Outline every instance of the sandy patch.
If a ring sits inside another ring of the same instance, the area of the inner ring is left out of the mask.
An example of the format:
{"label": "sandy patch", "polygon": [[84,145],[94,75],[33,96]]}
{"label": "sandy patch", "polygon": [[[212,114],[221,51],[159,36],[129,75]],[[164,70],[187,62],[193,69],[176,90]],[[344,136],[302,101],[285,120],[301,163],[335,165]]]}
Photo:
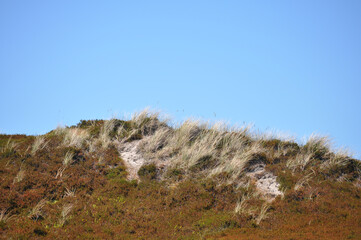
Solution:
{"label": "sandy patch", "polygon": [[273,175],[274,174],[265,170],[265,164],[261,163],[253,166],[250,170],[246,175],[255,180],[257,189],[267,198],[271,200],[272,200],[278,196],[283,194],[279,189],[280,185],[277,181],[277,176]]}
{"label": "sandy patch", "polygon": [[118,151],[122,159],[123,159],[128,171],[128,180],[140,179],[137,173],[140,168],[145,162],[146,161],[142,156],[139,150],[138,149],[139,143],[140,145],[141,140],[136,140],[131,142],[121,143],[119,147],[118,146]]}

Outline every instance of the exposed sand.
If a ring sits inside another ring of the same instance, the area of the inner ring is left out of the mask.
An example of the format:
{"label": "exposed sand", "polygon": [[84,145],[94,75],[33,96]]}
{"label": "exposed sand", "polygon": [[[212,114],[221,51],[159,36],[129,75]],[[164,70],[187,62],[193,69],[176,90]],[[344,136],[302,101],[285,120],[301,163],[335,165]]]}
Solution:
{"label": "exposed sand", "polygon": [[280,184],[277,181],[277,176],[273,175],[273,173],[265,171],[265,164],[261,163],[258,164],[255,164],[251,169],[246,175],[255,180],[257,189],[266,197],[271,200],[272,200],[278,196],[283,194],[279,189]]}
{"label": "exposed sand", "polygon": [[118,146],[118,150],[122,159],[123,159],[128,171],[129,175],[128,174],[128,179],[131,180],[139,179],[139,177],[137,173],[140,167],[145,163],[145,159],[142,156],[138,149],[139,143],[140,145],[141,140],[136,140],[131,142],[121,143],[119,147]]}

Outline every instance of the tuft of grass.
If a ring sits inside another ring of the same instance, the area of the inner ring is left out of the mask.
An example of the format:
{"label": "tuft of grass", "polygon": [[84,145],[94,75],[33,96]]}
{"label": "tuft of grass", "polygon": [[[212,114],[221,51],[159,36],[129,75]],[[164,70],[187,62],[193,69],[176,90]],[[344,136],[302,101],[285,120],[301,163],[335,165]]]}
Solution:
{"label": "tuft of grass", "polygon": [[322,159],[330,152],[331,142],[330,138],[326,136],[321,136],[314,134],[312,134],[309,138],[307,142],[304,147],[307,153],[312,153],[314,158],[318,159]]}
{"label": "tuft of grass", "polygon": [[62,209],[58,223],[59,226],[62,227],[66,224],[69,218],[69,214],[70,214],[73,208],[73,204],[69,203],[67,204],[65,204]]}
{"label": "tuft of grass", "polygon": [[331,147],[331,141],[328,137],[324,136],[320,136],[313,133],[308,139],[306,143],[300,150],[294,158],[290,158],[287,162],[286,166],[293,171],[299,170],[300,171],[304,171],[307,167],[312,166],[320,162],[329,160],[330,156],[332,153],[330,149]]}
{"label": "tuft of grass", "polygon": [[82,148],[84,144],[89,137],[90,135],[87,129],[73,128],[67,128],[65,129],[64,130],[64,136],[63,145],[66,146],[70,146],[78,148]]}
{"label": "tuft of grass", "polygon": [[259,225],[261,221],[267,218],[269,213],[268,212],[269,208],[270,210],[270,206],[266,201],[262,206],[259,214],[255,220],[257,225]]}
{"label": "tuft of grass", "polygon": [[22,181],[25,177],[25,175],[26,171],[21,167],[19,171],[14,179],[13,183],[18,183]]}
{"label": "tuft of grass", "polygon": [[148,109],[150,108],[147,108],[142,111],[134,113],[132,116],[131,121],[133,125],[132,128],[140,130],[140,133],[145,136],[148,135],[152,135],[155,131],[161,127],[166,127],[167,125],[168,120],[167,118],[163,118],[161,117],[159,112],[153,112]]}
{"label": "tuft of grass", "polygon": [[166,127],[163,127],[159,129],[149,138],[152,138],[148,141],[143,141],[139,147],[140,148],[144,151],[147,156],[147,157],[151,158],[155,157],[156,153],[161,150],[165,146],[170,143],[169,142],[169,138],[172,136],[173,132],[170,128]]}
{"label": "tuft of grass", "polygon": [[210,172],[209,176],[213,176],[224,173],[228,174],[230,177],[229,176],[230,183],[236,181],[238,177],[239,177],[243,174],[246,167],[248,163],[249,163],[253,160],[255,156],[261,155],[262,151],[263,153],[263,148],[261,147],[259,142],[255,142],[250,145],[246,146],[239,150],[234,153],[231,159],[224,158],[223,161],[221,161],[219,165]]}
{"label": "tuft of grass", "polygon": [[18,144],[13,141],[12,142],[11,136],[6,143],[4,147],[1,148],[1,156],[6,157],[10,157],[16,154],[16,150],[18,146]]}
{"label": "tuft of grass", "polygon": [[119,121],[120,120],[114,119],[110,119],[112,120],[105,121],[100,130],[99,136],[99,140],[102,147],[104,149],[108,148],[108,147],[112,142],[112,137],[113,137],[116,125]]}
{"label": "tuft of grass", "polygon": [[312,179],[312,175],[314,175],[314,173],[312,172],[310,173],[306,175],[305,175],[297,181],[294,187],[295,192],[296,191],[300,189],[305,185],[309,183],[308,182]]}
{"label": "tuft of grass", "polygon": [[40,150],[41,150],[46,147],[47,143],[45,137],[43,136],[38,136],[36,137],[31,149],[31,155],[35,155],[36,152]]}
{"label": "tuft of grass", "polygon": [[7,211],[7,209],[2,209],[0,212],[0,223],[5,223],[9,221],[10,219],[14,217],[14,215],[10,215],[11,213],[11,211]]}
{"label": "tuft of grass", "polygon": [[72,189],[66,188],[63,198],[65,198],[69,197],[74,198],[75,196],[76,188],[70,188]]}
{"label": "tuft of grass", "polygon": [[36,220],[43,219],[45,215],[44,214],[43,210],[42,210],[46,203],[46,201],[47,200],[43,199],[38,203],[37,203],[35,207],[34,206],[30,212],[29,211],[28,217],[33,220]]}
{"label": "tuft of grass", "polygon": [[58,125],[54,131],[55,136],[56,135],[60,135],[58,136],[66,135],[64,134],[68,131],[67,130],[64,126],[60,125]]}
{"label": "tuft of grass", "polygon": [[286,166],[293,171],[295,171],[298,169],[301,171],[305,170],[306,167],[314,160],[314,156],[312,152],[304,152],[306,153],[300,152],[302,153],[298,153],[294,158],[291,158],[287,161]]}
{"label": "tuft of grass", "polygon": [[249,210],[247,201],[250,199],[250,196],[246,194],[243,194],[241,198],[237,201],[236,206],[234,209],[234,213],[237,214],[251,215],[249,214],[253,213]]}
{"label": "tuft of grass", "polygon": [[63,165],[66,166],[70,165],[73,161],[74,155],[75,154],[71,151],[70,151],[66,152],[66,153],[63,160]]}
{"label": "tuft of grass", "polygon": [[65,170],[67,166],[65,165],[63,166],[62,166],[59,168],[58,168],[55,178],[56,179],[60,178],[61,179],[63,175],[63,173]]}
{"label": "tuft of grass", "polygon": [[138,175],[141,179],[146,180],[151,180],[156,178],[157,174],[157,168],[155,164],[148,164],[141,166],[139,170],[138,171]]}
{"label": "tuft of grass", "polygon": [[350,162],[350,158],[349,156],[351,155],[348,150],[344,149],[339,149],[337,152],[329,154],[331,155],[329,159],[322,163],[321,168],[321,169],[328,170],[336,170],[341,168],[345,166]]}

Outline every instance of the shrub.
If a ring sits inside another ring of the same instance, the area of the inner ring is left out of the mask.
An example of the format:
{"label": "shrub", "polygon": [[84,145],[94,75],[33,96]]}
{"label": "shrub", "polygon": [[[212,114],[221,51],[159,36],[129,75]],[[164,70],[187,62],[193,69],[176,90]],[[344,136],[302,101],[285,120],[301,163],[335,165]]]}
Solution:
{"label": "shrub", "polygon": [[47,232],[45,228],[41,227],[37,227],[34,229],[34,233],[38,236],[46,236],[47,234]]}
{"label": "shrub", "polygon": [[150,180],[155,179],[157,175],[157,168],[155,164],[146,164],[142,166],[141,166],[139,170],[138,171],[138,175],[141,179]]}
{"label": "shrub", "polygon": [[97,126],[101,126],[103,124],[104,120],[100,120],[96,119],[97,120],[80,120],[80,122],[75,126],[78,128],[86,129],[92,127]]}
{"label": "shrub", "polygon": [[108,179],[112,179],[119,178],[117,179],[125,178],[127,174],[126,170],[124,166],[118,166],[118,167],[110,169],[111,170],[108,170],[106,175]]}
{"label": "shrub", "polygon": [[292,189],[295,185],[296,181],[294,176],[288,171],[283,173],[281,171],[277,177],[277,181],[280,185],[280,189]]}
{"label": "shrub", "polygon": [[174,168],[172,168],[168,170],[167,171],[165,174],[165,177],[169,179],[176,180],[181,180],[183,177],[184,173],[185,172],[180,169]]}

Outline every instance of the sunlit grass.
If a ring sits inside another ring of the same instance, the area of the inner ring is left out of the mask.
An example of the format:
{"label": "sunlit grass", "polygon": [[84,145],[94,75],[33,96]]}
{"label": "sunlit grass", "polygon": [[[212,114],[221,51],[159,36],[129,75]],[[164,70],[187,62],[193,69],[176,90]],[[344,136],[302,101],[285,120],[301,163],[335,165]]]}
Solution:
{"label": "sunlit grass", "polygon": [[33,155],[38,151],[46,147],[47,143],[45,137],[43,136],[38,136],[36,137],[31,149],[31,155]]}

